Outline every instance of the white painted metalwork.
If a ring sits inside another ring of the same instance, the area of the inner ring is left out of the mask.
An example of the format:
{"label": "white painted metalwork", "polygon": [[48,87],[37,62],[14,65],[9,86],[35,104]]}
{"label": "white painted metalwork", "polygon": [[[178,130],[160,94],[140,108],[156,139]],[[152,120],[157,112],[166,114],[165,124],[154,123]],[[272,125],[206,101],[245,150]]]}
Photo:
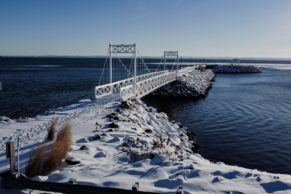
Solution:
{"label": "white painted metalwork", "polygon": [[[113,93],[119,93],[121,88],[129,85],[133,85],[134,81],[134,78],[132,77],[127,79],[121,80],[116,82],[103,85],[102,85],[95,87],[95,98],[101,98],[101,97],[109,95]],[[158,71],[160,72],[155,72],[141,75],[136,77],[136,82],[139,82],[146,79],[162,74],[169,71]]]}
{"label": "white painted metalwork", "polygon": [[112,83],[112,47],[110,43],[109,45],[109,73],[110,83]]}
{"label": "white painted metalwork", "polygon": [[137,62],[136,55],[137,53],[136,46],[134,43],[134,83],[133,87],[134,91],[133,91],[136,96],[136,86],[137,88],[136,84],[137,80],[136,81],[137,71]]}
{"label": "white painted metalwork", "polygon": [[[179,70],[178,68],[179,64],[179,60],[178,51],[164,51],[164,61],[168,57],[175,57],[175,62],[172,67],[177,66],[176,70],[172,69],[172,70],[157,71],[152,73],[144,74],[137,77],[137,62],[136,58],[137,50],[135,44],[131,45],[113,45],[109,44],[109,52],[110,62],[109,60],[110,68],[110,83],[102,85],[95,87],[95,97],[99,98],[113,94],[119,94],[121,98],[125,100],[133,98],[140,98],[165,85],[176,80],[177,76],[185,73],[189,71],[193,70],[193,67],[187,67]],[[129,53],[133,54],[134,58],[134,76],[130,78],[122,80],[116,82],[112,82],[112,53]]]}
{"label": "white painted metalwork", "polygon": [[179,66],[179,56],[178,51],[164,51],[163,59],[164,61],[163,60],[164,65],[164,69],[165,69],[166,63],[167,58],[169,57],[173,58],[174,56],[175,61],[172,67],[172,71],[175,66],[177,71],[180,67]]}
{"label": "white painted metalwork", "polygon": [[164,51],[164,57],[167,56],[171,56],[178,57],[178,51]]}
{"label": "white painted metalwork", "polygon": [[110,44],[111,46],[111,53],[130,53],[135,54],[136,52],[136,44],[124,44],[114,45]]}
{"label": "white painted metalwork", "polygon": [[176,80],[176,72],[167,72],[162,74],[142,81],[137,83],[138,91],[136,95],[134,98],[139,98],[143,97],[157,89],[167,84]]}
{"label": "white painted metalwork", "polygon": [[146,74],[139,76],[136,77],[137,81],[136,84],[136,93],[134,93],[134,78],[131,78],[112,83],[104,85],[98,86],[95,89],[95,96],[96,98],[100,98],[104,96],[110,95],[114,93],[119,93],[119,94],[124,100],[132,98],[140,98],[165,85],[176,80],[177,76],[177,74],[180,75],[185,74],[185,73],[193,70],[193,67],[187,67],[182,69],[178,70],[178,74],[176,71],[167,71],[169,70]]}
{"label": "white painted metalwork", "polygon": [[[109,44],[109,71],[110,83],[112,83],[112,74],[113,76],[112,69],[112,61],[113,55],[111,54],[119,54],[117,53],[126,54],[132,54],[134,58],[134,83],[133,81],[134,87],[134,93],[135,91],[136,85],[137,67],[137,55],[136,44],[118,44],[120,45]],[[110,92],[106,86],[106,93],[110,94]]]}
{"label": "white painted metalwork", "polygon": [[140,98],[163,86],[171,82],[176,80],[176,72],[172,72],[166,71],[159,75],[154,76],[144,80],[137,82],[137,89],[136,93],[133,93],[133,85],[129,85],[121,88],[120,91],[120,96],[125,100],[132,98]]}

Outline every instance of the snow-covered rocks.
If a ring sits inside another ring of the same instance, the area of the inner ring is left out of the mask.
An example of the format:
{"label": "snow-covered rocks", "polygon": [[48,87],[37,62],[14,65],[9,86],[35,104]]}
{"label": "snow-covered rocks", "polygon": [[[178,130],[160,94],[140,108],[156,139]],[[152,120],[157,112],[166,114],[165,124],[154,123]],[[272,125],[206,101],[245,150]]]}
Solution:
{"label": "snow-covered rocks", "polygon": [[[136,134],[134,135],[125,137],[123,140],[123,150],[127,153],[129,157],[132,161],[136,161],[148,158],[153,158],[158,155],[165,155],[171,158],[182,157],[184,151],[192,153],[197,152],[198,146],[194,137],[191,133],[185,130],[185,128],[181,127],[175,123],[169,121],[167,115],[164,113],[159,113],[148,108],[144,103],[139,100],[135,101],[126,101],[130,108],[118,108],[119,111],[115,118],[113,116],[110,120],[115,122],[119,120],[118,125],[122,127],[126,125],[132,134]],[[127,117],[130,119],[127,121],[120,121],[119,117]],[[123,101],[121,104],[125,104]],[[191,136],[191,141],[189,141]]]}
{"label": "snow-covered rocks", "polygon": [[217,65],[217,66],[213,68],[213,72],[216,73],[260,73],[261,71],[257,67],[249,65]]}
{"label": "snow-covered rocks", "polygon": [[202,97],[207,95],[208,91],[211,87],[213,79],[214,79],[215,75],[211,70],[205,69],[194,69],[194,70],[183,74],[178,76],[177,81],[171,83],[166,85],[163,87],[153,92],[151,95],[156,96],[180,97]]}
{"label": "snow-covered rocks", "polygon": [[[70,153],[70,157],[77,158],[82,163],[72,166],[66,166],[48,176],[48,180],[53,181],[66,182],[73,177],[77,178],[77,182],[84,184],[127,189],[131,189],[133,185],[138,182],[140,191],[149,191],[161,193],[173,193],[182,188],[184,193],[284,193],[291,193],[291,177],[288,175],[276,175],[249,169],[233,166],[226,165],[222,163],[213,163],[202,157],[197,153],[195,136],[189,133],[181,123],[170,121],[165,113],[159,113],[155,108],[147,107],[141,100],[121,102],[105,107],[108,111],[101,114],[88,116],[84,115],[78,120],[87,121],[86,123],[81,122],[75,127],[84,134],[77,136],[89,139],[91,141],[78,143],[78,137],[72,147],[75,148]],[[94,129],[96,125],[96,119],[101,126],[96,132]],[[111,130],[110,123],[115,123],[117,127]],[[100,135],[101,139],[92,139],[95,135]],[[82,147],[87,149],[80,149]]]}
{"label": "snow-covered rocks", "polygon": [[[218,163],[213,163],[193,151],[197,141],[188,134],[187,129],[177,122],[169,121],[166,114],[157,112],[155,108],[146,106],[142,101],[131,101],[123,102],[112,100],[107,102],[93,102],[82,107],[82,112],[78,107],[60,110],[58,115],[43,116],[36,120],[32,120],[22,123],[13,123],[0,127],[1,133],[5,130],[13,135],[13,129],[17,129],[20,125],[24,128],[33,128],[37,124],[39,132],[36,138],[22,144],[23,149],[21,153],[21,170],[23,170],[30,150],[40,143],[41,139],[45,139],[47,134],[45,129],[51,118],[58,116],[64,121],[70,120],[73,127],[73,143],[67,159],[81,163],[73,165],[68,165],[64,162],[60,168],[47,176],[35,177],[39,181],[62,182],[66,183],[73,178],[79,184],[119,188],[131,190],[135,183],[139,182],[139,190],[160,193],[175,193],[179,188],[183,188],[183,193],[278,193],[291,193],[291,175],[274,174]],[[5,161],[5,154],[1,154],[0,159],[3,168],[8,166]],[[108,126],[112,122],[118,125],[115,129]],[[9,192],[0,188],[0,194]],[[13,189],[10,193],[23,193]],[[33,194],[39,193],[33,190]]]}
{"label": "snow-covered rocks", "polygon": [[7,124],[15,122],[15,121],[5,116],[0,116],[0,124]]}
{"label": "snow-covered rocks", "polygon": [[[105,100],[99,100],[95,102],[85,101],[54,111],[49,115],[40,116],[33,119],[29,119],[24,122],[18,121],[11,122],[5,118],[2,126],[0,122],[0,154],[1,171],[9,167],[4,152],[6,139],[15,140],[18,135],[23,138],[21,156],[21,170],[23,171],[31,151],[44,140],[47,135],[46,130],[52,118],[58,117],[61,123],[70,121],[73,127],[73,137],[74,141],[69,154],[61,167],[47,176],[34,177],[39,181],[62,182],[66,183],[70,180],[76,179],[77,184],[119,188],[131,190],[132,186],[138,183],[139,190],[161,193],[174,193],[179,190],[187,193],[291,193],[291,175],[274,174],[218,163],[211,162],[197,153],[198,147],[195,136],[186,129],[181,123],[170,121],[166,114],[157,112],[155,108],[146,106],[141,100],[120,102],[117,98]],[[172,87],[164,86],[164,95],[173,96],[192,96],[197,97],[206,95],[214,76],[211,70],[196,69],[192,72],[179,76],[178,80]],[[0,188],[0,193],[8,193]],[[21,193],[19,190],[12,193]],[[33,190],[33,194],[38,193]]]}

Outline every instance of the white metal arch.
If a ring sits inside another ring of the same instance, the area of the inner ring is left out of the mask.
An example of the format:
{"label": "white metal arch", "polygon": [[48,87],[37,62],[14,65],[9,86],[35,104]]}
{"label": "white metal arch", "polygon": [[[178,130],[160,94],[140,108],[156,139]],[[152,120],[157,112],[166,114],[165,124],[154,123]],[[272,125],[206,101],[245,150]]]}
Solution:
{"label": "white metal arch", "polygon": [[[119,45],[113,45],[109,44],[109,55],[110,83],[102,85],[95,87],[95,97],[99,98],[113,94],[119,94],[121,98],[125,99],[125,100],[133,98],[140,98],[167,84],[176,80],[178,75],[180,75],[190,71],[194,68],[192,67],[188,67],[180,69],[171,70],[158,71],[151,73],[144,74],[139,76],[136,75],[136,68],[137,64],[136,59],[136,52],[137,54],[136,44],[127,45],[123,44]],[[116,82],[112,82],[112,53],[129,53],[133,54],[134,58],[134,73],[133,77]],[[179,58],[178,51],[164,51],[164,60],[168,57],[175,57],[177,64],[175,65],[179,66]]]}

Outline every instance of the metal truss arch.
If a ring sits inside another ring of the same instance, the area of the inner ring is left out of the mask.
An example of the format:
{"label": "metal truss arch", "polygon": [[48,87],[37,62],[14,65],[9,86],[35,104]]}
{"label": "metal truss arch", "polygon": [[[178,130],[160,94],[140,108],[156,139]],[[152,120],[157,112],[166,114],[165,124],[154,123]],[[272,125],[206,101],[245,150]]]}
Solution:
{"label": "metal truss arch", "polygon": [[136,52],[136,44],[120,44],[118,45],[112,44],[109,45],[110,49],[110,52],[113,53],[130,53],[135,54]]}
{"label": "metal truss arch", "polygon": [[[164,58],[170,57],[175,59],[172,69],[165,69],[165,67],[163,71],[158,71],[151,73],[143,74],[138,77],[136,72],[137,68],[136,54],[137,54],[136,44],[125,44],[115,45],[109,44],[109,61],[110,83],[102,85],[95,87],[95,98],[97,99],[106,96],[117,94],[124,100],[135,98],[141,98],[146,95],[163,86],[176,80],[178,75],[184,74],[188,72],[193,70],[193,67],[179,68],[179,56],[178,51],[164,51]],[[126,53],[133,54],[134,58],[134,72],[133,77],[114,82],[112,82],[112,54],[117,54],[119,53]],[[165,65],[166,61],[164,59],[164,65]]]}

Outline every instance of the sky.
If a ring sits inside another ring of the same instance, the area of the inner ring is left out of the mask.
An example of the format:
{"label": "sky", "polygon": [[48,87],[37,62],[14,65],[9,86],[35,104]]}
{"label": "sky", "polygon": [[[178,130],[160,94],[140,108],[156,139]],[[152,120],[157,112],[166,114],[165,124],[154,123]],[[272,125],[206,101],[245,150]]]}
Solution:
{"label": "sky", "polygon": [[161,56],[164,50],[178,50],[180,56],[205,57],[260,57],[291,58],[291,0],[0,0],[0,55],[27,55],[40,56],[44,55],[73,56],[87,56],[106,55],[109,43],[118,44],[137,44],[139,54],[143,56]]}

